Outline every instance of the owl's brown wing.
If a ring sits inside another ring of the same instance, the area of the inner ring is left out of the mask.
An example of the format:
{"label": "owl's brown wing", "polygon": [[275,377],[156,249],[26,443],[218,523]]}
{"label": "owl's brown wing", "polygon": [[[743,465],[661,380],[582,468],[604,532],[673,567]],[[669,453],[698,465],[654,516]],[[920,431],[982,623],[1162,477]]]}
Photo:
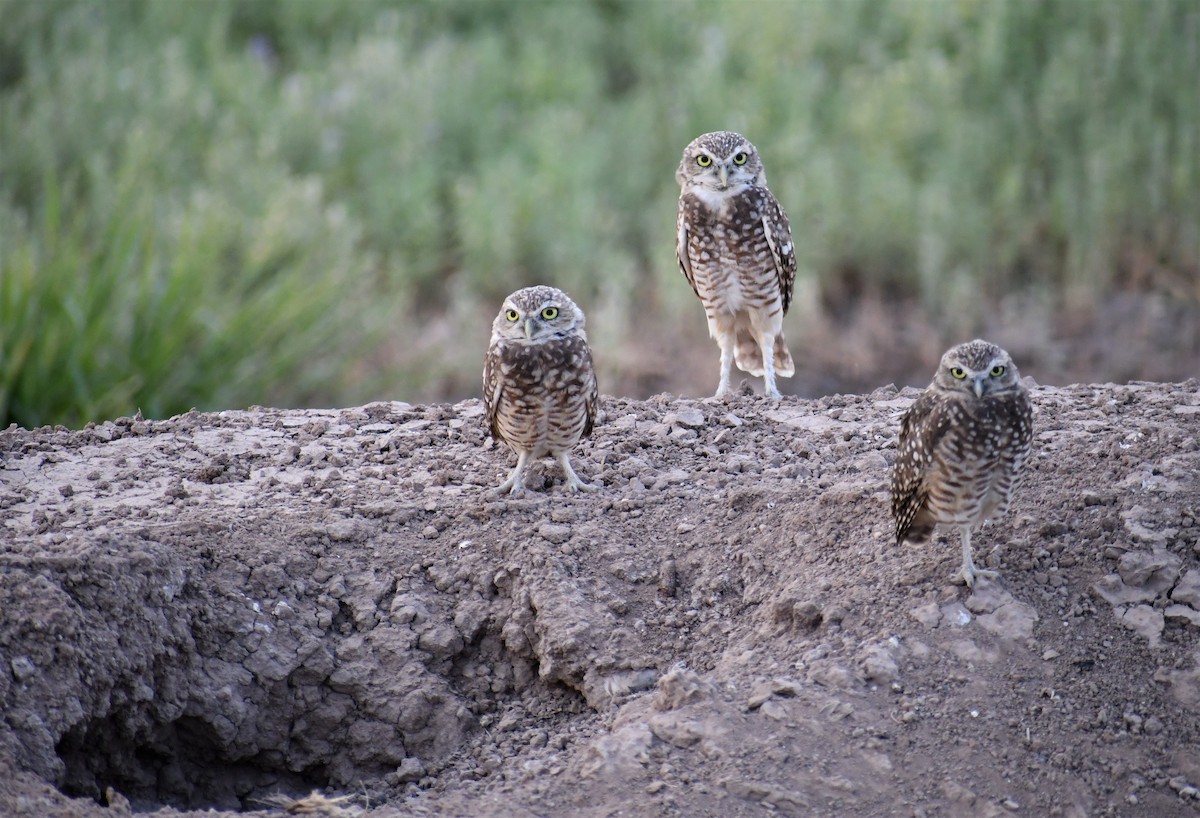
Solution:
{"label": "owl's brown wing", "polygon": [[503,385],[500,375],[501,370],[499,350],[496,344],[489,347],[485,359],[485,364],[483,374],[483,399],[485,407],[485,420],[488,429],[493,438],[498,442],[502,441],[497,421]]}
{"label": "owl's brown wing", "polygon": [[599,402],[598,385],[589,349],[585,343],[583,352],[586,382],[584,386],[585,398],[585,423],[581,435],[588,438],[593,430]]}
{"label": "owl's brown wing", "polygon": [[898,545],[907,539],[922,540],[931,533],[934,523],[930,515],[926,513],[929,493],[925,478],[933,462],[933,453],[953,423],[950,413],[946,411],[946,400],[932,391],[925,391],[911,406],[902,418],[898,441],[898,450],[890,481],[892,511],[896,522],[896,541]]}
{"label": "owl's brown wing", "polygon": [[688,251],[689,241],[689,233],[687,225],[686,210],[688,204],[685,197],[681,197],[677,217],[677,237],[676,256],[681,271],[698,297],[699,295]]}
{"label": "owl's brown wing", "polygon": [[797,268],[796,256],[788,219],[780,204],[771,192],[764,189],[767,206],[762,218],[765,236],[772,252],[784,314],[786,314],[792,298]]}

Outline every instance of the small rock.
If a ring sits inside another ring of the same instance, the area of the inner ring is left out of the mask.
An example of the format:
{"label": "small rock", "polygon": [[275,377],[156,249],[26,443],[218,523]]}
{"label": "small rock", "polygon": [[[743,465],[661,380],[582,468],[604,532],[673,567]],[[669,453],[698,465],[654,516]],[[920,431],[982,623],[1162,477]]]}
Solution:
{"label": "small rock", "polygon": [[928,628],[934,628],[939,624],[942,618],[942,613],[937,603],[932,602],[910,610],[909,614],[921,624]]}
{"label": "small rock", "polygon": [[571,537],[571,530],[569,526],[550,523],[540,525],[538,531],[541,537],[552,544],[559,545],[564,543]]}
{"label": "small rock", "polygon": [[674,597],[676,593],[678,581],[677,572],[677,567],[675,561],[669,559],[660,564],[658,575],[658,585],[657,589],[660,596],[667,597]]}
{"label": "small rock", "polygon": [[824,687],[834,689],[843,689],[851,687],[854,681],[854,675],[844,667],[837,665],[831,665],[817,668],[811,671],[808,675],[809,680]]}
{"label": "small rock", "polygon": [[825,618],[822,609],[818,604],[810,600],[785,599],[776,600],[772,607],[772,613],[773,619],[776,624],[791,628],[810,630],[819,626]]}
{"label": "small rock", "polygon": [[889,682],[896,678],[899,674],[898,665],[887,649],[880,645],[872,645],[865,650],[861,662],[863,676],[867,681],[881,684]]}
{"label": "small rock", "polygon": [[1171,592],[1170,597],[1174,602],[1200,609],[1200,569],[1190,569],[1184,574]]}
{"label": "small rock", "polygon": [[1163,612],[1166,618],[1186,621],[1192,625],[1200,627],[1200,612],[1189,606],[1174,604],[1167,606]]}
{"label": "small rock", "polygon": [[652,715],[648,721],[648,726],[655,737],[669,744],[682,748],[692,747],[708,735],[712,729],[708,724],[699,720],[687,718],[678,713],[670,712],[660,712]]}
{"label": "small rock", "polygon": [[654,702],[655,709],[662,711],[670,710],[705,699],[713,695],[715,688],[712,683],[702,679],[699,675],[682,665],[676,665],[659,679],[657,683],[658,690]]}
{"label": "small rock", "polygon": [[420,635],[417,643],[419,648],[439,657],[448,658],[457,655],[463,648],[464,642],[458,630],[448,624],[431,628]]}
{"label": "small rock", "polygon": [[1151,647],[1158,647],[1165,624],[1163,612],[1148,605],[1143,604],[1134,606],[1118,613],[1119,620],[1126,627],[1147,638]]}
{"label": "small rock", "polygon": [[798,696],[803,689],[802,684],[796,680],[783,678],[777,678],[765,682],[761,682],[755,685],[747,701],[747,710],[753,710],[758,708],[775,695],[787,698]]}
{"label": "small rock", "polygon": [[676,468],[669,471],[661,475],[653,482],[652,489],[658,491],[670,486],[684,483],[690,480],[691,476],[689,472],[683,469]]}
{"label": "small rock", "polygon": [[1092,594],[1099,597],[1115,607],[1144,602],[1152,601],[1156,595],[1153,590],[1132,587],[1124,583],[1119,574],[1110,574],[1101,578],[1089,587]]}
{"label": "small rock", "polygon": [[952,626],[963,627],[970,623],[972,619],[972,615],[962,603],[955,601],[941,606],[941,622]]}
{"label": "small rock", "polygon": [[21,656],[11,660],[10,664],[12,673],[18,682],[24,682],[28,679],[36,674],[37,668],[33,661],[28,656]]}
{"label": "small rock", "polygon": [[[360,528],[356,520],[349,519],[332,522],[328,525],[326,531],[331,540],[337,542],[343,542],[354,541],[360,539]],[[437,533],[435,528],[433,537]]]}
{"label": "small rock", "polygon": [[678,425],[693,428],[699,428],[706,425],[703,412],[697,408],[686,408],[680,410],[675,413],[674,423]]}
{"label": "small rock", "polygon": [[395,783],[401,784],[418,780],[426,775],[426,769],[420,759],[415,757],[410,757],[404,759],[396,771],[389,777],[393,779]]}
{"label": "small rock", "polygon": [[1026,603],[1013,600],[1010,604],[1003,605],[994,612],[977,616],[977,622],[980,627],[1002,638],[1017,641],[1032,638],[1034,625],[1040,617],[1034,608]]}
{"label": "small rock", "polygon": [[1057,521],[1053,521],[1048,523],[1043,524],[1039,530],[1039,535],[1044,539],[1056,537],[1065,533],[1070,529],[1064,524]]}
{"label": "small rock", "polygon": [[1157,594],[1171,587],[1174,583],[1182,562],[1180,557],[1164,549],[1156,549],[1152,552],[1136,551],[1128,552],[1119,559],[1118,572],[1125,584],[1133,587],[1144,588]]}
{"label": "small rock", "polygon": [[421,531],[421,537],[424,539],[434,539],[440,534],[439,530],[433,525],[428,525]]}

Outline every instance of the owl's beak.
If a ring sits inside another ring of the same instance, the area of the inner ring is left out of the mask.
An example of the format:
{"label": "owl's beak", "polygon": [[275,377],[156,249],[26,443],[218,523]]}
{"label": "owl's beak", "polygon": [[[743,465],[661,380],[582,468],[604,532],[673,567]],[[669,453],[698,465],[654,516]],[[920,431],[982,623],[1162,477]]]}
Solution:
{"label": "owl's beak", "polygon": [[525,334],[528,339],[532,339],[535,324],[535,320],[532,318],[527,318],[524,323],[524,328]]}
{"label": "owl's beak", "polygon": [[723,164],[718,168],[718,173],[721,189],[725,189],[728,185],[728,175],[729,171],[728,167]]}
{"label": "owl's beak", "polygon": [[982,398],[985,387],[984,379],[986,375],[975,378],[973,385],[973,390],[978,398]]}

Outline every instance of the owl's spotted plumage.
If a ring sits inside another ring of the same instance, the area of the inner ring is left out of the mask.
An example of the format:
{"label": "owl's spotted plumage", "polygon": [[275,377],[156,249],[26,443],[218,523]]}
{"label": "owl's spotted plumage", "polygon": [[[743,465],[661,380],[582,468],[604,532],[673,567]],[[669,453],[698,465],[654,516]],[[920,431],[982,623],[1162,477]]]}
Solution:
{"label": "owl's spotted plumage", "polygon": [[777,399],[776,376],[791,377],[795,368],[783,334],[782,322],[791,301],[796,270],[796,258],[787,216],[766,184],[765,172],[757,150],[744,136],[730,132],[713,132],[698,137],[686,147],[675,176],[681,187],[677,225],[677,257],[680,269],[705,307],[710,335],[721,348],[721,372],[716,397],[727,394],[732,363],[753,376],[763,376],[766,394]]}
{"label": "owl's spotted plumage", "polygon": [[518,494],[524,492],[523,473],[529,459],[551,455],[561,464],[569,491],[596,488],[582,482],[572,468],[568,456],[581,437],[590,434],[595,420],[598,401],[597,384],[586,334],[584,314],[564,292],[546,285],[521,289],[508,296],[494,322],[483,374],[483,388],[487,422],[494,439],[503,442],[519,456],[515,469],[497,491]]}
{"label": "owl's spotted plumage", "polygon": [[958,525],[962,533],[963,560],[960,577],[971,587],[977,575],[996,575],[974,566],[970,541],[972,527],[1007,510],[1015,483],[1032,449],[1032,410],[1029,396],[1008,353],[987,341],[977,340],[954,347],[944,354],[930,387],[915,401],[902,418],[896,459],[891,478],[891,495],[897,543],[927,541],[938,523]]}

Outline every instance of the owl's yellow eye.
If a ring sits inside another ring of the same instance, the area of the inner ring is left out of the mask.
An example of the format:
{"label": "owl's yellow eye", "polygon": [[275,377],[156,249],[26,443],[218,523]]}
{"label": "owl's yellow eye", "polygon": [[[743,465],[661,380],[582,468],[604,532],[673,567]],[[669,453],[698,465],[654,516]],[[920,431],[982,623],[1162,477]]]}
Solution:
{"label": "owl's yellow eye", "polygon": [[697,165],[703,168],[709,167],[712,163],[711,157],[704,155],[699,155],[696,160]]}
{"label": "owl's yellow eye", "polygon": [[508,309],[505,314],[508,321],[512,322],[516,322],[519,318],[519,314],[517,310],[513,309]]}
{"label": "owl's yellow eye", "polygon": [[739,166],[743,165],[747,162],[748,158],[747,153],[738,151],[733,158],[734,164]]}
{"label": "owl's yellow eye", "polygon": [[966,373],[964,369],[960,367],[952,367],[950,370],[950,374],[956,379],[965,379]]}
{"label": "owl's yellow eye", "polygon": [[991,377],[997,378],[1002,376],[1006,372],[1006,367],[1002,365],[998,365],[993,367],[990,371]]}
{"label": "owl's yellow eye", "polygon": [[557,307],[550,306],[543,309],[541,314],[544,320],[552,320],[558,317],[559,311]]}

